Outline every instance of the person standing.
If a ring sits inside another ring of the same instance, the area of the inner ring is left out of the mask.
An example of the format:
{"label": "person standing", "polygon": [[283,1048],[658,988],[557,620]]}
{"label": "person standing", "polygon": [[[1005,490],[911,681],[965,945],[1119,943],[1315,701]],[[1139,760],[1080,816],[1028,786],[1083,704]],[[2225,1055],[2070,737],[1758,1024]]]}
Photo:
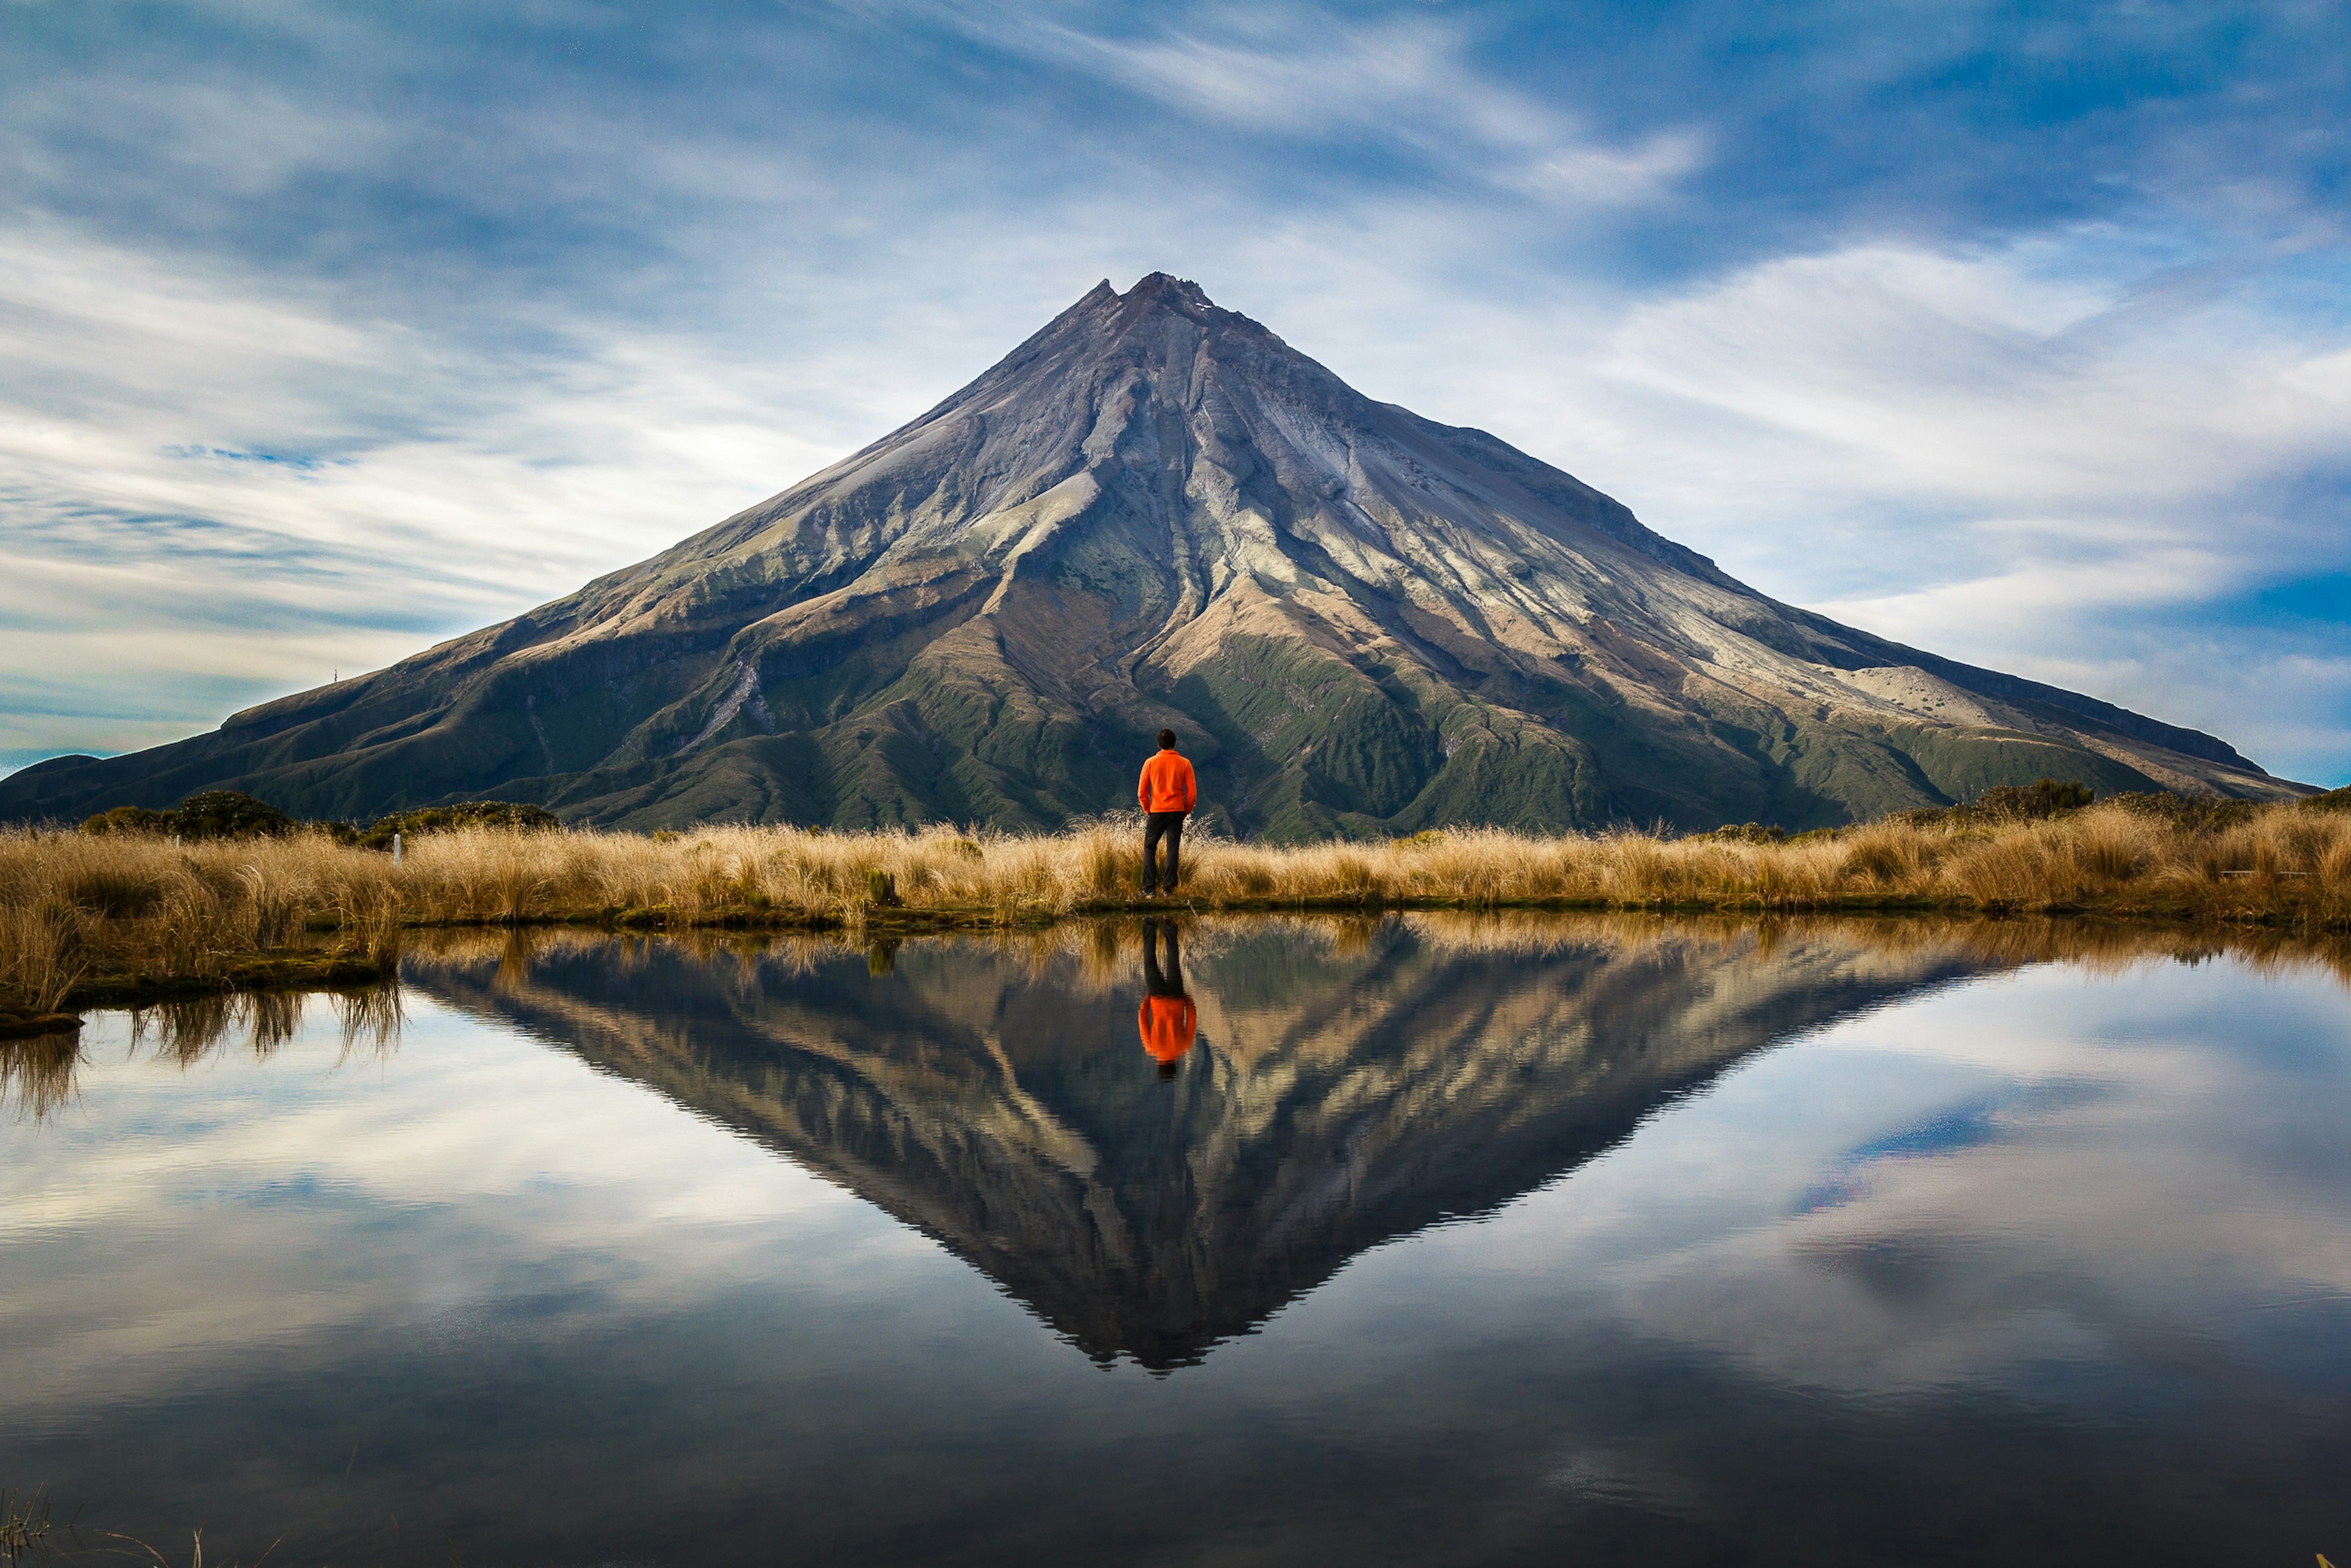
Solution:
{"label": "person standing", "polygon": [[1166,849],[1164,891],[1172,896],[1177,884],[1181,838],[1186,816],[1196,803],[1196,787],[1193,767],[1176,749],[1176,737],[1173,730],[1162,729],[1157,736],[1159,751],[1144,764],[1138,786],[1138,800],[1145,818],[1143,868],[1143,895],[1148,899],[1161,892],[1156,853],[1163,839]]}

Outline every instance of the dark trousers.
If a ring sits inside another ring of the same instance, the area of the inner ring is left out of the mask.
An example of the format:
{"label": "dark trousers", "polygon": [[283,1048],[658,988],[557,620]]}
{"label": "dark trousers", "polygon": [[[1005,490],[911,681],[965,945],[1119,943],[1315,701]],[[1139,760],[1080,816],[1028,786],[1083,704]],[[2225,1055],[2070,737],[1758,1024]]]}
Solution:
{"label": "dark trousers", "polygon": [[[1149,917],[1144,922],[1144,977],[1146,995],[1155,997],[1187,997],[1182,969],[1177,929],[1172,922]],[[1159,943],[1164,935],[1167,964],[1164,971],[1159,963]]]}
{"label": "dark trousers", "polygon": [[1165,843],[1165,891],[1171,894],[1176,890],[1179,871],[1180,844],[1186,814],[1180,811],[1149,812],[1145,816],[1143,871],[1143,890],[1147,894],[1160,888],[1157,873],[1157,852],[1163,838]]}

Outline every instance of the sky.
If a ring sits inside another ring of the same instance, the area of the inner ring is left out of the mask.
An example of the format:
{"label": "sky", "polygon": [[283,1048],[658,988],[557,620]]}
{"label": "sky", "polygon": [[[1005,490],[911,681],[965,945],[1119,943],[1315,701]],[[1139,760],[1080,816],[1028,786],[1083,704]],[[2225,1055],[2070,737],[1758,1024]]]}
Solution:
{"label": "sky", "polygon": [[1494,434],[1596,486],[1764,592],[1937,653],[2043,679],[2220,735],[2276,773],[2329,786],[2351,781],[2351,15],[2343,5],[1563,4],[1412,0],[1349,5],[852,0],[663,6],[545,0],[381,5],[0,0],[0,770],[60,753],[123,751],[193,734],[256,702],[373,668],[565,593],[776,492],[929,408],[1095,284],[1168,270],[1267,325],[1370,396]]}

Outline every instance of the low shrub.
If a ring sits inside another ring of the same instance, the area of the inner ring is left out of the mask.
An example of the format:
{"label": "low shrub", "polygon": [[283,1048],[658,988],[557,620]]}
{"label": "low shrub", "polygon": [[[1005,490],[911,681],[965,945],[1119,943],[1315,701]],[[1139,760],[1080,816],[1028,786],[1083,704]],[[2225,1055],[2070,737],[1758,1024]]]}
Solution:
{"label": "low shrub", "polygon": [[544,831],[563,827],[558,816],[537,804],[491,800],[423,808],[384,816],[357,833],[352,841],[370,849],[388,849],[395,833],[408,840],[433,833],[472,828],[494,828],[522,831]]}
{"label": "low shrub", "polygon": [[2093,788],[2078,780],[2058,780],[2043,778],[2029,787],[2000,786],[1989,789],[1960,810],[1982,820],[2021,821],[2047,820],[2079,810],[2092,804],[2095,797]]}
{"label": "low shrub", "polygon": [[251,795],[234,790],[210,790],[189,796],[171,813],[172,831],[183,839],[195,841],[275,837],[291,831],[297,824],[287,812]]}
{"label": "low shrub", "polygon": [[80,824],[80,831],[94,836],[139,833],[167,834],[173,831],[172,813],[126,804],[89,817]]}
{"label": "low shrub", "polygon": [[2255,802],[2209,796],[2189,796],[2169,792],[2130,792],[2109,797],[2107,804],[2140,816],[2162,821],[2179,833],[2191,836],[2217,833],[2250,823],[2261,809]]}
{"label": "low shrub", "polygon": [[1756,843],[1776,843],[1785,841],[1789,836],[1784,829],[1777,823],[1767,825],[1750,821],[1741,824],[1726,824],[1707,833],[1693,835],[1698,838],[1731,842]]}
{"label": "low shrub", "polygon": [[2299,803],[2304,810],[2325,812],[2351,812],[2351,785],[2306,799]]}
{"label": "low shrub", "polygon": [[298,825],[287,813],[249,794],[233,790],[212,790],[191,795],[172,810],[161,811],[136,806],[120,806],[89,818],[79,825],[82,832],[95,836],[146,834],[202,841],[277,836],[292,831]]}
{"label": "low shrub", "polygon": [[2077,780],[2060,780],[2044,778],[2029,786],[1994,786],[1973,798],[1948,807],[1919,808],[1893,814],[1886,821],[1916,828],[1982,828],[2053,820],[2075,813],[2092,805],[2096,798],[2093,787]]}

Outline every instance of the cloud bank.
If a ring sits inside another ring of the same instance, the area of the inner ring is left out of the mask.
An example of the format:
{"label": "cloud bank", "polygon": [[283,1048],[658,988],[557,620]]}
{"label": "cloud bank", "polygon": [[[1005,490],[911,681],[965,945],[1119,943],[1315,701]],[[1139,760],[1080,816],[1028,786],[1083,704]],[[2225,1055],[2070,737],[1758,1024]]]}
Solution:
{"label": "cloud bank", "polygon": [[0,765],[172,739],[256,701],[374,666],[556,596],[774,492],[933,404],[1093,283],[1167,268],[1268,324],[1371,394],[1493,432],[1590,481],[1771,594],[1941,652],[2049,679],[2227,737],[2278,772],[2332,784],[2351,776],[2351,249],[2344,235],[2346,19],[2332,6],[2270,6],[2252,18],[2144,5],[2038,20],[1991,6],[1670,5],[1644,11],[1505,5],[934,5],[917,0],[706,8],[659,19],[581,3],[379,10],[219,2],[141,8],[16,4],[0,13]]}

